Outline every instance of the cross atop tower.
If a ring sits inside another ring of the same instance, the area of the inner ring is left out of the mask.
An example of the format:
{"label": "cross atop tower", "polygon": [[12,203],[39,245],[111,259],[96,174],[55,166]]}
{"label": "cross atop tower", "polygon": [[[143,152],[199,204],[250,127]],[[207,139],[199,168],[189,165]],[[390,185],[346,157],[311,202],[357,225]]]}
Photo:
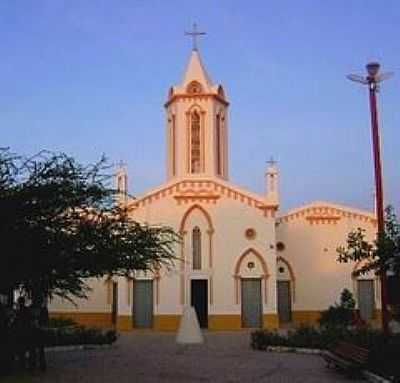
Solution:
{"label": "cross atop tower", "polygon": [[268,165],[272,167],[276,165],[277,163],[277,161],[271,156],[269,160],[267,162]]}
{"label": "cross atop tower", "polygon": [[190,36],[191,36],[193,45],[192,50],[197,51],[197,40],[198,36],[205,35],[206,35],[206,32],[199,32],[197,29],[197,24],[195,23],[194,22],[192,31],[189,32],[185,31],[185,35]]}

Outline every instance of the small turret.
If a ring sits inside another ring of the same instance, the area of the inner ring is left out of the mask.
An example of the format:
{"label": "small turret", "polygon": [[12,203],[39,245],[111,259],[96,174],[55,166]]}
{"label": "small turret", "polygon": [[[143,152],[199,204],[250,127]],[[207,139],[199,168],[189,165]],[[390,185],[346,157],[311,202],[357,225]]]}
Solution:
{"label": "small turret", "polygon": [[121,161],[118,166],[116,171],[115,178],[115,187],[118,193],[118,201],[121,203],[126,201],[126,199],[128,192],[128,181],[127,174],[126,165]]}
{"label": "small turret", "polygon": [[267,162],[267,169],[265,174],[266,184],[266,198],[269,203],[279,205],[279,192],[278,188],[279,184],[279,174],[277,166],[277,162],[272,158]]}

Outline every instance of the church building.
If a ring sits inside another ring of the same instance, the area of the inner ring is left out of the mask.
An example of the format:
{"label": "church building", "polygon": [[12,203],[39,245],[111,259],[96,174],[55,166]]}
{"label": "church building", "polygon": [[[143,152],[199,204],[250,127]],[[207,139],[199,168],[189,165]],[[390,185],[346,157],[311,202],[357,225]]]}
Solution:
{"label": "church building", "polygon": [[338,264],[336,248],[346,243],[347,233],[359,227],[364,228],[369,238],[373,239],[377,230],[375,213],[326,202],[314,202],[284,213],[279,211],[279,172],[276,162],[270,161],[265,173],[265,193],[257,194],[234,185],[229,178],[229,103],[224,87],[212,81],[203,64],[198,50],[194,46],[181,82],[169,89],[165,105],[166,157],[166,182],[136,198],[127,195],[127,175],[124,168],[119,169],[116,176],[117,186],[121,193],[121,203],[126,204],[132,218],[142,223],[171,226],[181,236],[182,242],[176,245],[176,255],[180,258],[171,270],[161,269],[155,274],[138,271],[132,279],[118,278],[89,281],[93,290],[88,300],[78,300],[78,306],[56,299],[51,302],[50,309],[53,316],[70,317],[83,325],[114,326],[121,330],[133,330],[137,328],[151,328],[157,330],[176,330],[185,305],[194,305],[201,327],[213,330],[235,330],[245,328],[277,328],[285,324],[315,323],[322,311],[339,299],[340,292],[346,287],[353,292],[361,316],[368,321],[378,319],[380,303],[379,280],[372,274],[358,279],[352,278],[352,271],[361,265]]}

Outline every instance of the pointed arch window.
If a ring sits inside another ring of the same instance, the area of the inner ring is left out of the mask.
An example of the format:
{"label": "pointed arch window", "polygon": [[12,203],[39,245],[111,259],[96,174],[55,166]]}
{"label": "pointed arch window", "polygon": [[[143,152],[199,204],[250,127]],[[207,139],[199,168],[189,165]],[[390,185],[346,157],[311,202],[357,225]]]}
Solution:
{"label": "pointed arch window", "polygon": [[192,233],[192,260],[193,270],[201,270],[201,233],[200,228],[196,226],[193,230]]}
{"label": "pointed arch window", "polygon": [[176,174],[176,116],[174,115],[172,115],[171,124],[171,153],[172,157],[171,159],[172,175],[175,176]]}
{"label": "pointed arch window", "polygon": [[191,114],[190,137],[190,148],[191,146],[190,153],[190,173],[201,173],[201,134],[200,115],[196,110]]}
{"label": "pointed arch window", "polygon": [[216,120],[216,161],[217,173],[218,175],[222,175],[222,132],[221,119],[221,115],[217,113]]}

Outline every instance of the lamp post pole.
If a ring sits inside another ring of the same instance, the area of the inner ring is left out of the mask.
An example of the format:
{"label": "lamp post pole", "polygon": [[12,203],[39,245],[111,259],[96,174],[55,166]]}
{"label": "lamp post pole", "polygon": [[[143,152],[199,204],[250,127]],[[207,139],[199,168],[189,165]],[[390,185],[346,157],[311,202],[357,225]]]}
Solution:
{"label": "lamp post pole", "polygon": [[[378,236],[383,235],[385,228],[384,217],[383,192],[382,169],[380,147],[380,140],[378,120],[377,97],[376,98],[377,88],[377,83],[371,75],[367,77],[371,77],[369,85],[369,95],[371,119],[371,127],[374,163],[376,196],[376,212],[378,224]],[[385,270],[380,276],[381,284],[381,295],[382,327],[385,334],[389,333],[388,321],[389,323],[388,310],[387,275]]]}
{"label": "lamp post pole", "polygon": [[[371,120],[371,126],[373,153],[375,180],[376,202],[376,212],[378,227],[378,238],[384,234],[385,228],[384,213],[383,190],[382,169],[380,147],[380,140],[378,119],[377,96],[377,92],[379,88],[379,83],[385,79],[391,77],[391,73],[379,75],[380,64],[376,62],[367,63],[367,76],[349,75],[348,77],[350,80],[358,82],[368,86],[369,90],[369,97]],[[389,333],[388,321],[389,323],[388,306],[387,275],[386,271],[383,271],[380,276],[381,286],[381,300],[382,322],[382,328],[385,334]]]}

